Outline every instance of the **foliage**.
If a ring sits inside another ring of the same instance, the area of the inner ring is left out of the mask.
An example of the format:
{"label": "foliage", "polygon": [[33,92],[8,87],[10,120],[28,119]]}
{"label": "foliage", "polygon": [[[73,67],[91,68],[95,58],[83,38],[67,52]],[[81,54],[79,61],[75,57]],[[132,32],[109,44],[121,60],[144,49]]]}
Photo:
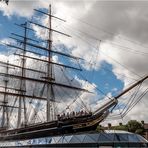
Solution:
{"label": "foliage", "polygon": [[125,125],[121,125],[117,126],[113,129],[118,130],[128,131],[128,127]]}
{"label": "foliage", "polygon": [[145,129],[138,129],[134,132],[138,134],[143,134],[144,130]]}
{"label": "foliage", "polygon": [[143,128],[142,124],[139,122],[135,120],[130,120],[127,124],[128,130],[129,132],[138,133],[142,133],[144,129]]}
{"label": "foliage", "polygon": [[96,131],[101,132],[103,131],[103,127],[100,125],[98,125]]}
{"label": "foliage", "polygon": [[[120,130],[132,132],[132,133],[143,134],[144,130],[143,124],[135,120],[132,120],[128,121],[128,123],[124,125],[123,126],[120,122],[120,125],[116,126],[112,126],[114,127],[111,126],[109,129],[114,130]],[[107,128],[105,128],[100,125],[99,124],[96,130],[99,132],[104,131],[102,130]]]}

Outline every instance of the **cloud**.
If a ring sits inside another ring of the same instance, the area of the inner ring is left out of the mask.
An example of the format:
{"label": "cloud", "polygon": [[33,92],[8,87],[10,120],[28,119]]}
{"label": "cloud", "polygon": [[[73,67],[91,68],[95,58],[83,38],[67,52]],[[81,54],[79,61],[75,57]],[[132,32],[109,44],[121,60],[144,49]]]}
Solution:
{"label": "cloud", "polygon": [[2,3],[1,2],[0,9],[3,13],[3,15],[10,17],[10,16],[15,15],[23,17],[28,17],[32,16],[33,12],[34,12],[33,9],[36,8],[46,8],[48,7],[48,3],[50,3],[50,1],[34,0],[36,1],[30,0],[22,0],[24,1],[18,0],[11,0],[13,1],[9,1],[9,5],[7,6],[6,4]]}
{"label": "cloud", "polygon": [[[148,70],[147,66],[148,64],[147,58],[147,54],[140,54],[140,52],[148,53],[147,48],[144,48],[148,39],[146,34],[148,22],[147,21],[147,14],[148,12],[144,4],[139,5],[134,3],[129,3],[131,4],[126,3],[122,6],[120,3],[116,4],[116,2],[108,3],[100,5],[100,3],[96,2],[86,16],[83,17],[82,21],[87,22],[89,26],[85,24],[77,28],[81,30],[81,31],[86,32],[93,36],[103,40],[100,49],[100,54],[99,58],[109,63],[113,66],[113,71],[117,78],[124,82],[126,88],[130,83],[135,81],[134,79],[138,80],[139,76],[143,76],[147,74]],[[129,114],[125,119],[130,119],[147,120],[147,116],[145,113],[139,117],[140,116],[136,116],[140,110],[140,108],[144,108],[144,112],[147,112],[147,108],[146,106],[147,102],[146,99],[146,95],[142,100]],[[109,43],[105,41],[114,42],[122,46],[132,48],[128,50],[117,46],[116,47]],[[133,49],[139,51],[139,53],[133,52],[130,50]],[[89,31],[91,23],[89,22],[93,22],[91,29]],[[100,17],[96,20],[97,15]],[[146,1],[145,4],[146,6],[148,4]],[[103,29],[99,28],[101,25]],[[79,48],[76,49],[80,52]],[[81,19],[79,23],[81,24]],[[96,62],[100,62],[99,60]],[[147,86],[147,82],[145,85]]]}

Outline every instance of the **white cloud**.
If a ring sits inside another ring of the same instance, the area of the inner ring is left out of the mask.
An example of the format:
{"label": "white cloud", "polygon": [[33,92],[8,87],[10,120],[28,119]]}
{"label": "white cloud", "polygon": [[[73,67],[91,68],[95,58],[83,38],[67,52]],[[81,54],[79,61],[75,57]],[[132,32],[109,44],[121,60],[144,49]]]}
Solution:
{"label": "white cloud", "polygon": [[25,17],[30,17],[33,13],[33,9],[36,8],[42,8],[42,7],[46,8],[48,7],[48,3],[51,1],[46,1],[38,0],[34,1],[30,0],[11,0],[13,1],[9,1],[9,5],[8,6],[4,3],[3,2],[0,6],[0,9],[3,13],[4,15],[9,17],[13,15],[15,15]]}

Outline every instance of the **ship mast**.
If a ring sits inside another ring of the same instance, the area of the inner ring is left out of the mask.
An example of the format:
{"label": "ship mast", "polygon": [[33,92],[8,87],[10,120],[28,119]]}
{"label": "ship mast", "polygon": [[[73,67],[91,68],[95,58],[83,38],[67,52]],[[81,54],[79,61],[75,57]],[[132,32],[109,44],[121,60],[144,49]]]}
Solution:
{"label": "ship mast", "polygon": [[[49,81],[52,81],[53,80],[52,69],[52,64],[49,63],[52,61],[52,56],[50,50],[51,52],[52,44],[52,32],[51,28],[52,28],[51,24],[52,26],[51,21],[51,5],[49,5],[49,30],[48,45],[48,51],[49,49],[48,53],[48,57],[47,70],[47,77]],[[46,111],[47,115],[47,121],[53,120],[54,118],[54,101],[55,101],[53,88],[52,84],[49,84],[48,82],[47,87],[47,113]]]}
{"label": "ship mast", "polygon": [[[45,15],[48,15],[48,28],[39,24],[33,22],[29,22],[39,26],[40,27],[42,27],[48,30],[48,40],[47,38],[48,46],[48,51],[47,49],[48,54],[47,71],[47,77],[45,79],[49,81],[51,83],[47,83],[47,99],[46,116],[47,122],[51,121],[55,119],[56,119],[55,106],[55,97],[54,93],[53,84],[55,80],[53,73],[53,66],[54,62],[52,60],[52,32],[54,32],[70,37],[70,36],[61,32],[57,31],[53,29],[52,28],[52,17],[53,17],[59,20],[63,21],[65,21],[61,19],[52,15],[51,6],[52,5],[49,5],[49,9],[48,11],[50,12],[46,13],[35,9],[35,11],[39,12]],[[64,56],[67,55],[63,53]],[[74,67],[70,67],[68,68],[72,68]],[[72,55],[71,58],[73,58]],[[61,54],[60,52],[59,54]]]}
{"label": "ship mast", "polygon": [[[20,88],[21,92],[20,90],[19,102],[18,117],[17,123],[17,127],[18,129],[21,125],[22,109],[22,104],[23,102],[24,114],[24,125],[26,125],[27,120],[26,111],[26,107],[25,96],[24,98],[26,87],[26,83],[24,79],[20,79]],[[21,68],[22,66],[21,71],[21,77],[25,77],[26,75],[26,69],[25,71],[26,64],[26,60],[25,56],[26,54],[26,50],[27,34],[27,23],[26,21],[24,25],[23,23],[24,29],[24,39],[23,46],[22,55]]]}

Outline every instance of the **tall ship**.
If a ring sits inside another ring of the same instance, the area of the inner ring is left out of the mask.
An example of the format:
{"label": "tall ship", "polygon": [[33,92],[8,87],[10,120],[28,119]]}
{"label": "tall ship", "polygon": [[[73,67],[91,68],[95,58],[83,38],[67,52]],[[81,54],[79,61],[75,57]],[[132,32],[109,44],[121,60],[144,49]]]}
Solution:
{"label": "tall ship", "polygon": [[[64,45],[56,46],[54,43],[53,33],[68,38],[71,36],[63,32],[53,29],[52,19],[63,22],[66,21],[52,14],[50,4],[48,12],[38,10],[34,10],[40,15],[42,15],[48,18],[48,25],[44,25],[38,21],[33,20],[25,22],[22,24],[15,24],[21,31],[21,33],[12,33],[10,38],[14,41],[11,43],[4,43],[2,44],[14,51],[14,56],[17,60],[0,61],[0,65],[2,69],[0,72],[1,81],[0,90],[1,99],[0,100],[0,120],[1,118],[0,127],[0,141],[8,141],[23,140],[67,134],[92,131],[96,129],[99,124],[106,119],[111,112],[115,109],[118,104],[118,99],[120,98],[135,88],[139,87],[148,77],[147,75],[141,78],[124,90],[113,97],[109,97],[107,101],[102,106],[97,108],[94,110],[89,109],[87,105],[81,99],[81,106],[80,108],[77,100],[80,99],[82,94],[92,94],[91,90],[86,89],[85,85],[80,83],[81,82],[78,77],[76,77],[75,73],[81,73],[82,69],[79,62],[85,60],[80,57],[76,57],[69,53],[71,52],[65,49]],[[45,37],[43,38],[35,38],[34,27],[38,27],[43,33]],[[137,99],[141,99],[147,92],[146,89]],[[72,101],[66,105],[64,104],[69,99]],[[75,103],[74,107],[71,106]]]}

